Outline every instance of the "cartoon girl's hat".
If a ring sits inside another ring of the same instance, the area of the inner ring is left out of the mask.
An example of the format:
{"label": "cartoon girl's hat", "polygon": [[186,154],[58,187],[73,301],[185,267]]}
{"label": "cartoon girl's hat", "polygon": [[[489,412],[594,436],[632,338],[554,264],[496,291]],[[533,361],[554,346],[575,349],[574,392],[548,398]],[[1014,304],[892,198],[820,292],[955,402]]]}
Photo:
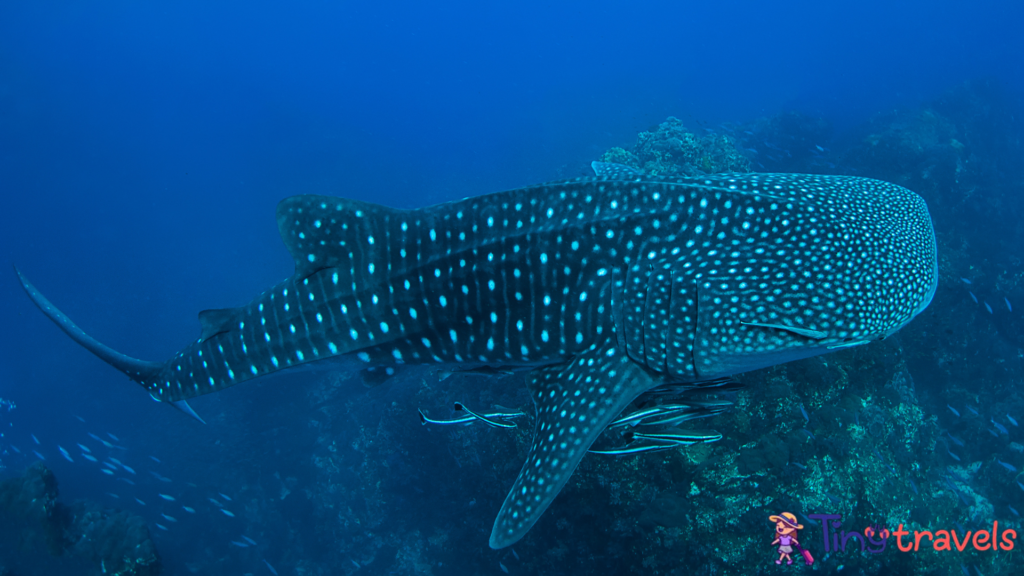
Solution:
{"label": "cartoon girl's hat", "polygon": [[773,515],[768,519],[772,522],[781,522],[793,529],[803,529],[804,527],[798,523],[795,515],[788,512],[784,512],[779,516]]}

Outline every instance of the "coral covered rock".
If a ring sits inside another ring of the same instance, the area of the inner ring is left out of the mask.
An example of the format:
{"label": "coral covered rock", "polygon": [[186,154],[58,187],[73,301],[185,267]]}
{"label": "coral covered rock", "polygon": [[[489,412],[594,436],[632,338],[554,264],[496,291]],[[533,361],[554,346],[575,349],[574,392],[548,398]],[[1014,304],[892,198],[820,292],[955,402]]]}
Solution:
{"label": "coral covered rock", "polygon": [[14,552],[1,558],[6,564],[17,566],[17,573],[36,574],[77,572],[89,566],[101,573],[123,576],[154,576],[161,573],[161,562],[143,519],[124,511],[103,509],[93,502],[83,501],[68,506],[58,502],[58,489],[56,477],[41,461],[28,468],[23,476],[0,482],[0,549]]}
{"label": "coral covered rock", "polygon": [[640,132],[632,152],[617,147],[608,150],[599,161],[629,165],[651,175],[671,175],[690,176],[726,172],[749,172],[750,166],[749,161],[737,151],[735,140],[729,135],[712,134],[702,137],[686,130],[681,120],[670,116],[652,131]]}

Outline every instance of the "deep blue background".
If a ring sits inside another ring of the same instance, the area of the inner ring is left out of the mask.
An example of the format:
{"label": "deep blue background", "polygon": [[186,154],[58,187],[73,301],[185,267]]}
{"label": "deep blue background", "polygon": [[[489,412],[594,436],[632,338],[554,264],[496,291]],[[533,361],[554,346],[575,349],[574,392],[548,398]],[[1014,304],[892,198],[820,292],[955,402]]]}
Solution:
{"label": "deep blue background", "polygon": [[[116,2],[5,2],[0,5],[0,262],[18,265],[49,298],[91,334],[120,351],[143,359],[163,360],[198,334],[197,311],[238,305],[291,273],[291,261],[277,236],[273,209],[280,199],[299,193],[331,193],[408,208],[579,174],[609,146],[631,144],[637,133],[673,114],[688,124],[751,120],[791,109],[827,117],[841,132],[880,112],[926,100],[965,80],[994,77],[1013,92],[1024,89],[1024,46],[1019,35],[1024,5],[1013,2],[590,2],[550,2],[304,3]],[[174,412],[150,401],[142,390],[60,334],[30,303],[9,268],[0,273],[0,396],[18,403],[7,439],[28,449],[27,433],[37,434],[58,474],[77,470],[60,459],[54,444],[84,437],[79,414],[97,434],[107,429],[179,455],[184,467],[189,453],[210,450],[217,430],[197,433]],[[235,399],[260,400],[257,386],[196,400],[197,411],[231,410]],[[76,497],[102,489],[64,473],[62,491]]]}

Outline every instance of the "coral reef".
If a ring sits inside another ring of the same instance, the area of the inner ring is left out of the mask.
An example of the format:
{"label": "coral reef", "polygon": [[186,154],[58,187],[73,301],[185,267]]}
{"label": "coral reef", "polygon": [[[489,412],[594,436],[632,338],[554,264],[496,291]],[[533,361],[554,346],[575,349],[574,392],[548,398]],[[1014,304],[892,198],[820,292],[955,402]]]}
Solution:
{"label": "coral reef", "polygon": [[629,165],[651,175],[670,175],[691,176],[724,172],[750,172],[750,162],[737,151],[735,139],[729,135],[713,134],[702,137],[686,130],[681,120],[670,116],[654,129],[640,133],[631,152],[620,148],[612,148],[599,157],[600,161]]}
{"label": "coral reef", "polygon": [[[121,511],[103,509],[91,502],[77,502],[70,506],[58,502],[58,489],[56,477],[41,461],[28,468],[23,476],[6,480],[0,484],[0,541],[4,550],[12,552],[13,556],[4,555],[3,560],[17,574],[46,573],[59,567],[60,573],[76,572],[86,565],[103,574],[123,576],[155,576],[161,573],[161,562],[144,521],[138,516]],[[58,560],[46,560],[45,556],[62,557]]]}

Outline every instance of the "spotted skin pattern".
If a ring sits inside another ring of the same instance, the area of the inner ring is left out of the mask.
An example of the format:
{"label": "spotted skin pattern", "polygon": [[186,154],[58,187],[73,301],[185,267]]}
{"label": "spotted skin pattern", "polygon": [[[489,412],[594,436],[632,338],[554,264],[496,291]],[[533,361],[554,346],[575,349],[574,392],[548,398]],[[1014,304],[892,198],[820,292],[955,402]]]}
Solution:
{"label": "spotted skin pattern", "polygon": [[130,376],[160,401],[179,402],[286,368],[331,357],[352,357],[370,366],[416,363],[531,365],[526,381],[538,409],[535,436],[529,457],[499,513],[489,544],[504,548],[522,537],[550,504],[597,436],[639,393],[667,383],[700,382],[878,340],[901,328],[929,304],[937,286],[937,260],[930,216],[920,196],[890,183],[856,177],[776,174],[736,174],[671,179],[645,176],[623,166],[595,164],[598,177],[551,183],[407,211],[346,199],[311,195],[288,198],[277,207],[278,231],[295,260],[295,274],[242,307],[200,312],[202,336],[163,364],[139,361],[110,350],[84,333],[21,277],[29,296],[72,338]]}

